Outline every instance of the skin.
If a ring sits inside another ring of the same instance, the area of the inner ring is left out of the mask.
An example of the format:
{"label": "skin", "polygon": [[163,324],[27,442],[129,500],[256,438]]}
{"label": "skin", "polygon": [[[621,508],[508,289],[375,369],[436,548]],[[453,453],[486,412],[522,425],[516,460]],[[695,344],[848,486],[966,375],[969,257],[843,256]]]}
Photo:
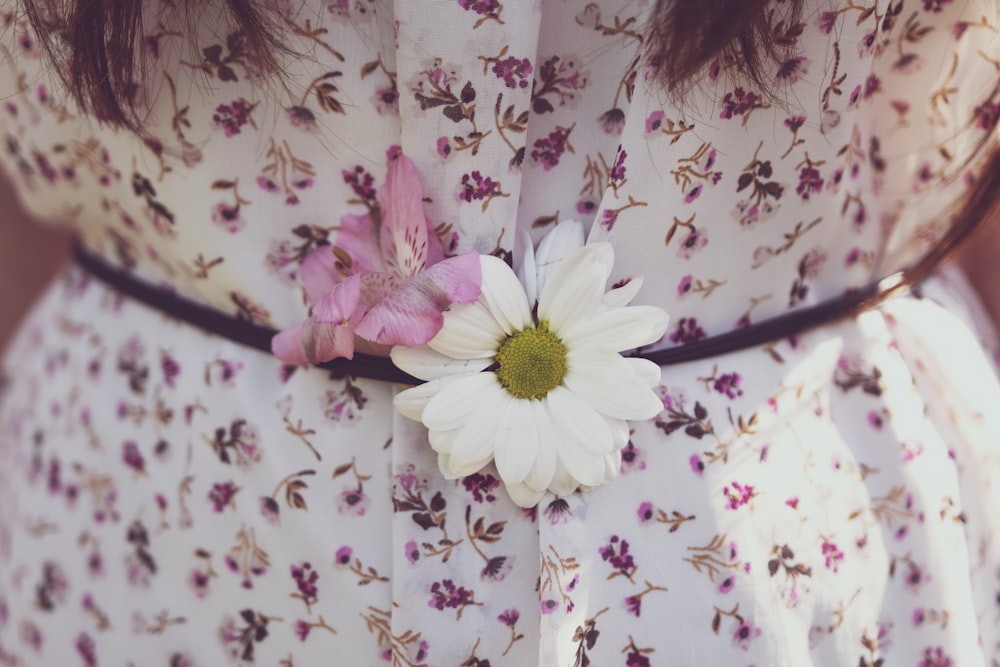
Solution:
{"label": "skin", "polygon": [[[33,302],[56,273],[68,260],[71,237],[68,233],[33,223],[21,207],[7,182],[0,179],[0,210],[5,212],[0,222],[0,349],[2,349]],[[1000,327],[1000,252],[1000,219],[987,225],[964,243],[962,250],[956,258],[980,294],[995,323]]]}
{"label": "skin", "polygon": [[68,259],[71,236],[66,232],[34,223],[21,207],[9,184],[0,178],[0,275],[0,351],[2,349],[35,299],[58,270]]}

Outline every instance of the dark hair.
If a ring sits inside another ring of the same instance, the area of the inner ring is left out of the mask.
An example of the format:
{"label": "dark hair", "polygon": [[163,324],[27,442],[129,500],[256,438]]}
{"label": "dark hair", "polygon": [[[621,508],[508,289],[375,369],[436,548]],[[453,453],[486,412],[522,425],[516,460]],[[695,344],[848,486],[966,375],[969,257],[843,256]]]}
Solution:
{"label": "dark hair", "polygon": [[[62,78],[81,110],[106,123],[139,130],[142,123],[129,103],[145,65],[144,57],[142,19],[143,0],[20,0],[39,43],[49,62],[55,65],[57,75]],[[256,67],[265,72],[279,70],[280,55],[290,52],[280,40],[276,19],[253,0],[224,0],[218,3],[227,11]],[[202,11],[188,7],[189,0],[178,0],[184,7],[183,11]],[[196,6],[204,0],[192,0]]]}
{"label": "dark hair", "polygon": [[654,69],[661,84],[673,92],[682,87],[705,65],[718,58],[738,66],[739,74],[754,83],[760,93],[769,94],[774,87],[773,78],[766,76],[768,65],[782,64],[794,42],[794,31],[801,13],[803,0],[791,0],[779,18],[773,18],[767,8],[771,0],[658,0],[647,29],[650,66]]}

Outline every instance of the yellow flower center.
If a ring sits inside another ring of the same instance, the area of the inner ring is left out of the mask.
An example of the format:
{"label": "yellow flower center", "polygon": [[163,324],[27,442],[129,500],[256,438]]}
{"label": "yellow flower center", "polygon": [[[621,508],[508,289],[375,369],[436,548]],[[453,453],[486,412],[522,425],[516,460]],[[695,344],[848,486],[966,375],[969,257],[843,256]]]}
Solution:
{"label": "yellow flower center", "polygon": [[523,330],[509,337],[500,345],[495,358],[498,365],[497,376],[502,386],[515,397],[525,399],[542,399],[550,391],[560,385],[567,372],[567,350],[562,341],[548,330],[543,322],[538,329],[532,328]]}

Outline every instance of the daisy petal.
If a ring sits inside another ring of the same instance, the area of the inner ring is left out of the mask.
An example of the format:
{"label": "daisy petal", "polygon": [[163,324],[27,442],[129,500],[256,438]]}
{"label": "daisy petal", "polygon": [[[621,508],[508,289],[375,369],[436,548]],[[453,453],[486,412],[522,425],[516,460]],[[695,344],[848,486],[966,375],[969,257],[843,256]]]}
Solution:
{"label": "daisy petal", "polygon": [[638,293],[643,283],[643,276],[637,276],[619,287],[609,290],[604,296],[602,302],[605,306],[612,307],[623,307],[628,306]]}
{"label": "daisy petal", "polygon": [[427,343],[437,352],[456,359],[475,359],[492,358],[505,335],[500,326],[481,301],[475,303],[452,306],[444,315],[444,325],[437,335]]}
{"label": "daisy petal", "polygon": [[669,323],[669,319],[662,309],[651,306],[633,306],[606,310],[595,314],[587,318],[575,322],[560,332],[560,337],[571,349],[580,350],[603,349],[617,352],[632,349],[658,341],[663,335]]}
{"label": "daisy petal", "polygon": [[537,284],[537,290],[540,294],[557,266],[570,255],[583,247],[585,242],[583,225],[579,221],[571,220],[562,220],[544,236],[535,252],[534,262],[536,266]]}
{"label": "daisy petal", "polygon": [[529,306],[533,307],[537,300],[538,295],[537,282],[537,273],[535,261],[535,255],[530,234],[521,228],[516,236],[514,254],[519,260],[515,267],[515,272],[519,281],[522,285]]}
{"label": "daisy petal", "polygon": [[579,487],[579,482],[571,475],[566,471],[561,464],[557,464],[557,470],[549,487],[549,491],[558,496],[567,496],[575,492]]}
{"label": "daisy petal", "polygon": [[599,304],[604,294],[605,285],[610,272],[613,255],[610,244],[601,243],[583,247],[556,267],[544,288],[540,292],[538,307],[539,319],[548,322],[552,331],[559,333],[571,324],[588,316]]}
{"label": "daisy petal", "polygon": [[608,426],[612,433],[613,448],[616,451],[620,450],[628,444],[631,434],[627,422],[623,420],[610,418],[602,415],[608,423]]}
{"label": "daisy petal", "polygon": [[506,486],[507,493],[515,504],[523,508],[528,508],[536,506],[544,496],[545,490],[537,490],[533,489],[526,484],[514,484]]}
{"label": "daisy petal", "polygon": [[599,412],[607,417],[631,420],[642,420],[651,418],[662,412],[663,404],[652,390],[635,381],[616,384],[610,387],[604,380],[576,373],[569,373],[564,381],[565,386]]}
{"label": "daisy petal", "polygon": [[461,376],[450,376],[439,379],[435,379],[399,392],[393,399],[393,403],[403,416],[415,421],[422,421],[423,412],[429,402],[446,386],[452,382],[461,380]]}
{"label": "daisy petal", "polygon": [[647,359],[625,357],[625,361],[633,370],[635,379],[645,386],[650,387],[654,387],[660,383],[662,378],[662,368],[657,364]]}
{"label": "daisy petal", "polygon": [[538,415],[531,406],[531,401],[523,400],[513,400],[508,408],[505,422],[496,434],[494,457],[498,473],[507,485],[523,483],[534,465],[539,445],[539,430],[536,422]]}
{"label": "daisy petal", "polygon": [[613,451],[614,436],[605,419],[593,408],[575,397],[564,387],[559,386],[552,390],[545,398],[543,402],[555,431],[580,452],[580,457],[592,456],[602,456]]}
{"label": "daisy petal", "polygon": [[533,465],[523,483],[531,489],[542,492],[549,486],[555,475],[558,463],[551,423],[545,418],[544,407],[540,401],[532,401],[531,406],[535,416],[535,423],[539,433],[538,447]]}
{"label": "daisy petal", "polygon": [[477,373],[461,376],[456,376],[454,380],[443,385],[440,391],[429,403],[423,411],[422,420],[425,426],[432,431],[447,431],[460,428],[475,411],[480,402],[486,400],[495,400],[503,391],[493,373]]}
{"label": "daisy petal", "polygon": [[455,443],[451,450],[449,464],[452,472],[460,478],[478,472],[494,458],[494,447],[496,435],[500,428],[509,406],[513,398],[504,392],[499,392],[482,401],[463,427],[459,429]]}
{"label": "daisy petal", "polygon": [[485,369],[492,363],[492,359],[457,359],[441,354],[426,345],[412,347],[396,346],[391,349],[390,357],[396,366],[407,373],[422,380],[430,380],[447,376],[477,372]]}
{"label": "daisy petal", "polygon": [[522,287],[512,270],[501,259],[491,256],[482,256],[480,260],[482,265],[482,281],[481,298],[484,303],[505,334],[509,336],[527,327],[532,323],[530,308]]}

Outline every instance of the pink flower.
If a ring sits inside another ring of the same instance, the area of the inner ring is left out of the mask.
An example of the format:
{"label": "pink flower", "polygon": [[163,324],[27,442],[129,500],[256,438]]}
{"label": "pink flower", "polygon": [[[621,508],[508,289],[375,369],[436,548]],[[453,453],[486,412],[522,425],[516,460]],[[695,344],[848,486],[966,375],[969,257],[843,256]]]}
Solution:
{"label": "pink flower", "polygon": [[480,295],[481,273],[478,255],[473,252],[445,259],[441,243],[423,212],[423,194],[414,164],[396,149],[390,149],[388,175],[379,195],[378,206],[364,215],[344,214],[334,248],[323,246],[310,253],[301,264],[301,279],[312,308],[311,317],[277,334],[272,341],[272,351],[283,361],[299,364],[320,363],[339,357],[354,358],[355,336],[379,345],[421,345],[435,336],[443,324],[443,312],[454,303],[472,303]]}

